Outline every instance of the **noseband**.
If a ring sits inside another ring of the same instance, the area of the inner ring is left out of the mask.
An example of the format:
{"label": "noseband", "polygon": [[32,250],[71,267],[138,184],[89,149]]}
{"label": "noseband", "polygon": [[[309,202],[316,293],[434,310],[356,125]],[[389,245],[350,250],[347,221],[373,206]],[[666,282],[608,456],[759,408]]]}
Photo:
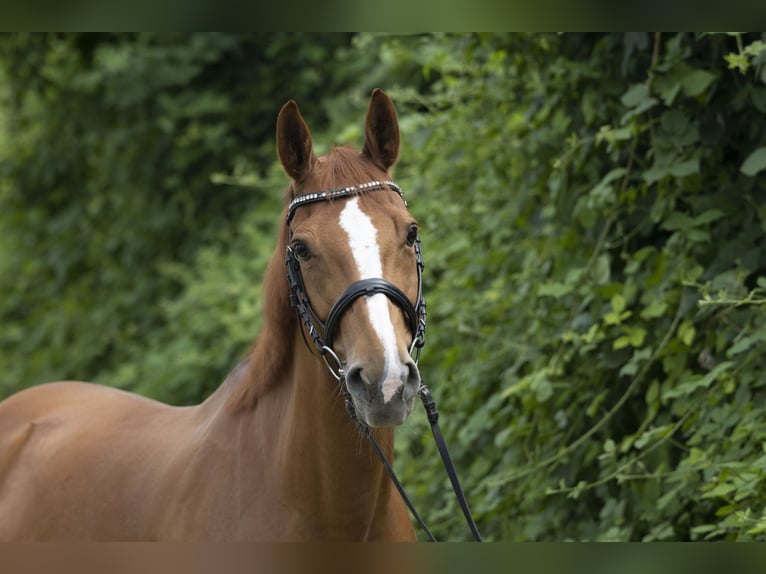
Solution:
{"label": "noseband", "polygon": [[[399,194],[406,205],[401,187],[391,181],[373,181],[363,184],[296,196],[289,205],[287,210],[288,242],[285,258],[291,303],[304,327],[300,330],[308,347],[306,332],[310,337],[330,372],[340,385],[348,412],[359,428],[367,437],[409,510],[431,540],[437,540],[427,527],[404,490],[394,471],[374,437],[369,426],[357,417],[345,379],[345,366],[332,347],[336,330],[342,316],[358,298],[381,294],[385,295],[403,311],[413,338],[409,351],[416,364],[425,341],[426,317],[426,305],[422,292],[422,272],[424,267],[419,238],[414,241],[418,279],[417,299],[414,305],[402,290],[383,278],[368,278],[357,281],[348,286],[333,305],[324,321],[316,313],[306,292],[298,260],[290,244],[292,240],[292,230],[290,226],[296,209],[307,204],[347,197],[370,191],[391,190]],[[475,541],[482,541],[481,536],[471,514],[438,424],[438,411],[427,387],[421,383],[418,393],[424,405],[435,441],[452,486]]]}
{"label": "noseband", "polygon": [[[291,246],[292,232],[290,225],[297,208],[307,204],[347,197],[374,190],[392,190],[399,194],[404,201],[403,193],[400,187],[392,181],[372,181],[361,185],[345,187],[327,191],[305,194],[295,197],[288,206],[287,221],[289,236],[286,252],[286,267],[291,296],[291,303],[306,329],[302,334],[308,333],[318,351],[325,361],[332,374],[339,380],[344,376],[344,367],[333,348],[336,330],[342,316],[358,298],[380,293],[385,295],[402,310],[413,338],[410,348],[410,354],[415,353],[416,364],[425,341],[426,315],[426,304],[422,294],[422,271],[424,267],[419,238],[413,244],[416,257],[416,266],[418,277],[417,299],[414,305],[403,291],[393,284],[382,278],[367,278],[352,283],[339,297],[330,310],[324,322],[316,313],[306,292],[298,260]],[[333,365],[328,360],[328,355],[333,360]]]}

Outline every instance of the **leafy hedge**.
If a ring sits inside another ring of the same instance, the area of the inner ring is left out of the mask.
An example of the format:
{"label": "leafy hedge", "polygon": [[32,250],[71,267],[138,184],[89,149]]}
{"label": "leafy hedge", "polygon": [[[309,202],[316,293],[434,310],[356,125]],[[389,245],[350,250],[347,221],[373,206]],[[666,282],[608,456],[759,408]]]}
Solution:
{"label": "leafy hedge", "polygon": [[[350,71],[327,77],[333,53],[350,43],[347,35],[126,34],[122,35],[17,34],[0,37],[0,62],[8,85],[4,94],[7,150],[0,169],[0,224],[4,231],[0,240],[0,363],[4,365],[0,393],[52,379],[72,378],[113,382],[179,403],[193,402],[216,385],[221,373],[242,351],[242,339],[226,341],[218,316],[232,295],[196,287],[201,265],[195,260],[202,245],[221,252],[240,245],[240,257],[249,264],[252,232],[239,230],[241,215],[251,209],[274,210],[280,197],[272,182],[259,183],[272,172],[274,111],[289,97],[299,98],[320,127],[329,120],[313,94],[321,89],[339,90],[350,82]],[[187,346],[174,337],[181,334],[176,311],[189,296],[195,299],[184,320],[196,322],[200,330]],[[167,383],[174,365],[205,357],[209,363],[186,383]],[[271,228],[259,242],[269,244],[272,238]],[[160,370],[146,366],[156,355]],[[219,347],[208,346],[214,332]],[[209,280],[224,281],[211,270]]]}
{"label": "leafy hedge", "polygon": [[[418,116],[408,152],[408,186],[421,193],[414,204],[423,218],[431,329],[423,370],[436,391],[483,526],[498,540],[635,540],[760,539],[766,527],[764,369],[765,314],[766,140],[762,126],[766,103],[766,52],[756,37],[677,34],[566,35],[482,36],[440,44],[429,69],[440,78],[423,102],[429,112]],[[459,538],[466,533],[433,459],[419,454],[430,447],[414,433],[409,439],[419,453],[405,463],[407,483],[414,483],[445,522],[442,534]]]}
{"label": "leafy hedge", "polygon": [[[114,384],[180,404],[199,400],[213,389],[259,329],[259,281],[271,250],[284,178],[273,164],[274,114],[288,97],[297,98],[321,145],[361,137],[360,119],[371,87],[384,86],[397,103],[405,141],[397,176],[423,229],[429,328],[421,368],[443,412],[441,421],[483,531],[494,540],[762,540],[766,522],[766,402],[764,398],[766,178],[766,51],[759,35],[623,34],[377,36],[373,35],[4,36],[0,60],[10,88],[5,105],[8,140],[1,142],[0,217],[0,395],[43,380],[70,376]],[[458,539],[468,536],[420,413],[398,433],[397,468],[438,537]]]}

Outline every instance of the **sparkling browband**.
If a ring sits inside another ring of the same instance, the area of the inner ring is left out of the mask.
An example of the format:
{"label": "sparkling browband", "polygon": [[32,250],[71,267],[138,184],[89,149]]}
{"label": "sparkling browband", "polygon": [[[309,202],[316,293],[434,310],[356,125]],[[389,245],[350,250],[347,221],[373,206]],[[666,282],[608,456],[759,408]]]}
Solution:
{"label": "sparkling browband", "polygon": [[383,181],[372,181],[358,185],[350,186],[319,192],[314,192],[300,195],[295,197],[288,206],[287,223],[289,225],[296,209],[301,206],[306,204],[350,196],[355,194],[373,190],[390,189],[398,193],[406,203],[402,189],[392,181],[387,180]]}

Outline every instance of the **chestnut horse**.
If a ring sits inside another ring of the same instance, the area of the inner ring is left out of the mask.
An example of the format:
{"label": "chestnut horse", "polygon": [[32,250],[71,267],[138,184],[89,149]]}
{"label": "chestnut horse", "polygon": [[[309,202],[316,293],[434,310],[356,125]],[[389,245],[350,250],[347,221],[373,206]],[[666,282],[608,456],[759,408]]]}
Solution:
{"label": "chestnut horse", "polygon": [[[284,256],[289,247],[298,262],[306,294],[318,317],[325,317],[348,285],[369,277],[383,278],[415,302],[420,285],[413,242],[418,229],[395,185],[387,183],[399,152],[399,131],[395,108],[386,94],[375,89],[367,111],[363,151],[340,147],[319,158],[314,154],[310,132],[294,101],[288,102],[279,113],[276,132],[278,157],[291,181],[286,201],[314,192],[347,187],[353,191],[330,201],[308,202],[293,211],[289,225],[282,225],[264,283],[264,328],[238,366],[206,401],[194,407],[174,407],[113,388],[80,382],[55,382],[23,390],[0,403],[0,540],[287,540],[407,541],[416,539],[407,511],[379,461],[345,409],[344,396],[349,397],[358,418],[368,425],[390,461],[393,455],[394,428],[408,417],[421,380],[410,353],[413,334],[402,307],[380,292],[357,297],[338,320],[332,348],[347,376],[347,390],[342,390],[309,340],[311,334],[292,310]],[[380,183],[374,191],[365,191],[365,182]]]}

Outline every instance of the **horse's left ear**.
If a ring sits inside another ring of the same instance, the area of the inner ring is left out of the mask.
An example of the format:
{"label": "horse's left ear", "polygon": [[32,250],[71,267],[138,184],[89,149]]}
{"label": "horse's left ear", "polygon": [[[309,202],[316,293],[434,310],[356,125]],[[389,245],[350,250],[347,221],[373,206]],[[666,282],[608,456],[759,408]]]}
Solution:
{"label": "horse's left ear", "polygon": [[400,139],[398,122],[396,112],[393,104],[389,97],[380,89],[376,88],[372,93],[365,124],[365,141],[362,154],[386,171],[396,162],[399,152]]}

